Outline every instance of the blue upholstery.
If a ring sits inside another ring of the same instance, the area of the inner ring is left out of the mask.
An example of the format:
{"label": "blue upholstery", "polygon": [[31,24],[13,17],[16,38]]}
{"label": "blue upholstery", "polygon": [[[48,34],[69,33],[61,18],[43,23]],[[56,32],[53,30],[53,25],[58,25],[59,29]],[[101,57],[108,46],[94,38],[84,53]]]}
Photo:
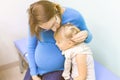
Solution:
{"label": "blue upholstery", "polygon": [[16,47],[21,53],[21,55],[24,55],[27,51],[26,52],[27,43],[27,39],[26,38],[22,38],[22,39],[14,41],[14,43]]}
{"label": "blue upholstery", "polygon": [[[120,80],[120,77],[118,77],[110,71],[103,66],[99,63],[96,61],[95,62],[95,70],[96,80]],[[26,51],[27,43],[27,39],[25,38],[22,39],[14,41],[14,43],[16,47],[19,51],[22,56],[26,57],[25,54],[26,56],[27,50]],[[28,73],[27,72],[27,74],[28,74]]]}
{"label": "blue upholstery", "polygon": [[25,56],[27,55],[27,39],[25,38],[24,38],[14,41],[15,46],[21,55],[21,56],[25,57],[26,61],[27,60]]}
{"label": "blue upholstery", "polygon": [[95,62],[95,70],[96,80],[120,80],[120,77],[119,77],[115,75],[110,71],[103,66],[99,63],[96,61]]}

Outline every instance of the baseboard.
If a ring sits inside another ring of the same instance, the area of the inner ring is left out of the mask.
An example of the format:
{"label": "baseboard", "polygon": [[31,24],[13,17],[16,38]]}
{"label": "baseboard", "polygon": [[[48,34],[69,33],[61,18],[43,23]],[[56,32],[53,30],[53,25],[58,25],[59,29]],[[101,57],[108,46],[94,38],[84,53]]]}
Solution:
{"label": "baseboard", "polygon": [[0,66],[0,71],[1,71],[12,68],[18,66],[19,66],[19,61],[15,61],[15,62],[10,63]]}

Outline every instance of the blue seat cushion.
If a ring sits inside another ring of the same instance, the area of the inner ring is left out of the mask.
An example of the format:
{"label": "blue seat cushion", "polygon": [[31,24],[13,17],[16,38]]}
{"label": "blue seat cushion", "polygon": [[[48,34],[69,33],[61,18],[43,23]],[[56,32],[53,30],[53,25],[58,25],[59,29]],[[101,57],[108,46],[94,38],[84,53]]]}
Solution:
{"label": "blue seat cushion", "polygon": [[22,56],[26,56],[25,55],[27,52],[27,39],[25,38],[21,38],[23,39],[15,40],[14,42],[15,46],[18,50]]}
{"label": "blue seat cushion", "polygon": [[102,65],[96,61],[95,62],[95,70],[96,80],[120,80],[120,77],[117,76],[110,71]]}

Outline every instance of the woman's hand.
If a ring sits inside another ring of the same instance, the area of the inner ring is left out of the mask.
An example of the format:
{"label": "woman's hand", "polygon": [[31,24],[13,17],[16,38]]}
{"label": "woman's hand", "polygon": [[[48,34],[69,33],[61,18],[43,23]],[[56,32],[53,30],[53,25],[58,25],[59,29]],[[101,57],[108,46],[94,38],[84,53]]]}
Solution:
{"label": "woman's hand", "polygon": [[80,43],[82,42],[87,38],[88,34],[87,30],[83,30],[85,31],[81,31],[72,37],[71,40],[75,42]]}
{"label": "woman's hand", "polygon": [[32,76],[32,80],[41,80],[40,77],[39,78],[36,74],[35,76]]}

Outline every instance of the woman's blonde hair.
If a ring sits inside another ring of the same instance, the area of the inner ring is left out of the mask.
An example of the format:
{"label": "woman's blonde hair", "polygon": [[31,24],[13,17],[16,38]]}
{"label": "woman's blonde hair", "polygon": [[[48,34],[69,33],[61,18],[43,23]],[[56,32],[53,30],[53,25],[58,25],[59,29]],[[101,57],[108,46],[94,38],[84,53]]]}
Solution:
{"label": "woman's blonde hair", "polygon": [[42,29],[39,27],[37,26],[48,21],[54,16],[57,15],[61,18],[61,7],[57,4],[54,3],[47,0],[41,0],[36,2],[32,4],[31,4],[28,10],[29,18],[29,22],[31,35],[32,35],[36,34],[34,35],[39,36],[39,34]]}

